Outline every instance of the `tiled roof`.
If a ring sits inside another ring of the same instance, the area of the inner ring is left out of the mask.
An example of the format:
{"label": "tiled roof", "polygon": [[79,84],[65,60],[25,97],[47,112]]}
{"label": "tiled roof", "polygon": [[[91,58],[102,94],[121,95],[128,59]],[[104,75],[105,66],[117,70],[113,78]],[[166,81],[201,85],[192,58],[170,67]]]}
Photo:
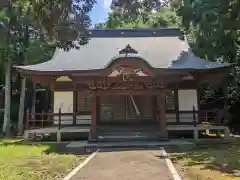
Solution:
{"label": "tiled roof", "polygon": [[69,51],[65,51],[61,49],[57,49],[52,59],[51,60],[40,64],[25,66],[17,66],[18,68],[35,71],[65,71],[86,70],[103,69],[113,58],[124,56],[118,53],[128,45],[138,52],[137,56],[145,60],[148,64],[154,68],[195,69],[202,69],[217,68],[231,65],[229,64],[220,64],[201,59],[195,56],[191,53],[189,53],[189,45],[183,38],[183,34],[179,29],[175,28],[167,29],[94,29],[89,31],[91,38],[88,44],[84,46],[81,46],[80,50],[72,49]]}
{"label": "tiled roof", "polygon": [[200,58],[194,55],[193,53],[189,52],[182,52],[178,59],[178,60],[172,62],[172,65],[168,68],[177,69],[209,69],[225,67],[230,66],[232,65],[228,63],[219,63],[206,60]]}

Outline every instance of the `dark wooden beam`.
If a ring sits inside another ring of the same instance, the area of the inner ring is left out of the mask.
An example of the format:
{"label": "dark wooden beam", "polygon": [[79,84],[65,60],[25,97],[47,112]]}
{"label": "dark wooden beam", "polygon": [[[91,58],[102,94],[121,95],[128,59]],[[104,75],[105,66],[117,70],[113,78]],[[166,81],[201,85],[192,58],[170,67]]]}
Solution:
{"label": "dark wooden beam", "polygon": [[160,127],[161,133],[163,137],[168,137],[167,126],[166,108],[165,99],[165,92],[164,90],[160,90],[159,92],[158,99],[159,117]]}
{"label": "dark wooden beam", "polygon": [[96,124],[97,126],[100,120],[100,96],[96,96],[96,109],[97,107],[96,112],[97,116],[96,114],[97,117],[96,118]]}
{"label": "dark wooden beam", "polygon": [[92,98],[92,108],[91,112],[92,110],[91,123],[91,129],[90,136],[92,137],[90,137],[92,141],[96,141],[97,139],[97,96],[94,92]]}
{"label": "dark wooden beam", "polygon": [[123,95],[121,96],[128,95],[158,95],[159,93],[159,89],[149,90],[114,90],[108,89],[110,90],[96,90],[96,92],[95,92],[98,96],[105,95]]}
{"label": "dark wooden beam", "polygon": [[51,112],[54,113],[54,92],[55,91],[51,90]]}
{"label": "dark wooden beam", "polygon": [[77,92],[75,88],[73,91],[73,125],[76,125],[76,120],[77,106]]}
{"label": "dark wooden beam", "polygon": [[153,118],[157,121],[158,115],[157,103],[157,99],[158,99],[156,95],[152,95],[152,114]]}
{"label": "dark wooden beam", "polygon": [[176,121],[179,122],[180,121],[179,114],[179,102],[178,89],[174,89],[174,99],[175,107],[176,117]]}

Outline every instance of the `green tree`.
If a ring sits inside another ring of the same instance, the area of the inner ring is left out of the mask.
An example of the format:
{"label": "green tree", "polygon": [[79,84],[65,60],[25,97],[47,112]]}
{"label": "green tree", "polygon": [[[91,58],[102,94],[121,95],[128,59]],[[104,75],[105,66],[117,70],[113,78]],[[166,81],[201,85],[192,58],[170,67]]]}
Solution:
{"label": "green tree", "polygon": [[95,27],[98,28],[151,28],[170,27],[179,27],[181,23],[181,18],[177,16],[175,11],[172,9],[168,7],[164,7],[158,12],[153,12],[143,19],[144,18],[140,18],[136,20],[129,19],[129,18],[115,12],[110,12],[106,22],[104,23],[96,24]]}
{"label": "green tree", "polygon": [[[42,53],[42,55],[38,57],[30,57],[33,59],[27,59],[28,55],[31,54],[35,47],[35,54],[36,52],[36,42],[38,41],[38,49],[43,49],[46,44],[45,40],[40,38],[40,31],[34,27],[29,24],[31,24],[28,17],[22,11],[18,6],[13,6],[12,4],[8,4],[8,5],[0,9],[0,29],[2,37],[2,40],[0,45],[1,49],[1,57],[2,63],[5,67],[5,103],[4,120],[2,133],[8,135],[9,135],[10,131],[10,127],[11,121],[10,122],[11,97],[12,65],[13,63],[18,65],[29,64],[33,64],[37,60],[42,60],[46,53]],[[18,130],[22,133],[23,126],[24,106],[25,94],[26,78],[22,78],[21,83],[21,95],[19,109],[19,118]],[[40,53],[37,54],[40,55]]]}
{"label": "green tree", "polygon": [[[182,18],[182,25],[187,35],[188,42],[190,43],[192,49],[197,55],[201,57],[212,61],[225,62],[236,63],[236,72],[235,77],[239,85],[240,81],[239,75],[240,73],[239,69],[240,59],[240,15],[239,11],[240,7],[240,1],[232,0],[220,0],[216,1],[200,0],[184,0],[176,5],[175,7],[178,13]],[[229,96],[233,99],[240,96],[239,86],[234,82],[229,85],[228,89],[230,93]]]}
{"label": "green tree", "polygon": [[239,31],[240,27],[240,17],[239,13],[240,3],[239,1],[231,0],[220,0],[216,1],[200,0],[184,0],[184,4],[179,8],[179,13],[183,18],[182,24],[185,29],[188,35],[189,40],[194,51],[200,56],[208,59],[214,61],[231,62],[238,63],[239,59],[239,47],[240,43],[239,39],[240,35]]}
{"label": "green tree", "polygon": [[3,135],[9,135],[10,131],[10,123],[11,93],[11,70],[13,58],[16,53],[17,49],[16,29],[20,27],[16,26],[13,26],[13,24],[16,24],[17,20],[14,16],[13,13],[13,7],[8,4],[2,8],[1,11],[1,15],[0,19],[1,23],[0,27],[3,38],[1,44],[3,65],[5,66],[5,103],[3,128],[2,131]]}

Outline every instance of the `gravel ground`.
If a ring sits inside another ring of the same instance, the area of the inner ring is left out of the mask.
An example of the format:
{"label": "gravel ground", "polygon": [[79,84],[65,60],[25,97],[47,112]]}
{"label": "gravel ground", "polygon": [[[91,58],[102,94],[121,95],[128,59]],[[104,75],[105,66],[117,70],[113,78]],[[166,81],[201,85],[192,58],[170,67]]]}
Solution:
{"label": "gravel ground", "polygon": [[70,180],[173,180],[173,179],[165,163],[164,159],[161,158],[160,150],[134,150],[130,151],[124,150],[117,150],[113,151],[105,152],[102,151],[98,152],[96,156],[82,169]]}

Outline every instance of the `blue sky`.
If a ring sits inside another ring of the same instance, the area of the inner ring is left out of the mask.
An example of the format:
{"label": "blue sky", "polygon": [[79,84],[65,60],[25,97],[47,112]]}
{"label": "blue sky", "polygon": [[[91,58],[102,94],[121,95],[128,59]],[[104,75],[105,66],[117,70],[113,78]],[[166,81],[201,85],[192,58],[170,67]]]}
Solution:
{"label": "blue sky", "polygon": [[93,8],[91,13],[90,14],[90,18],[91,16],[93,26],[95,26],[93,25],[100,22],[104,22],[107,17],[108,13],[110,10],[110,5],[112,0],[97,0],[97,4],[95,4],[94,8]]}

